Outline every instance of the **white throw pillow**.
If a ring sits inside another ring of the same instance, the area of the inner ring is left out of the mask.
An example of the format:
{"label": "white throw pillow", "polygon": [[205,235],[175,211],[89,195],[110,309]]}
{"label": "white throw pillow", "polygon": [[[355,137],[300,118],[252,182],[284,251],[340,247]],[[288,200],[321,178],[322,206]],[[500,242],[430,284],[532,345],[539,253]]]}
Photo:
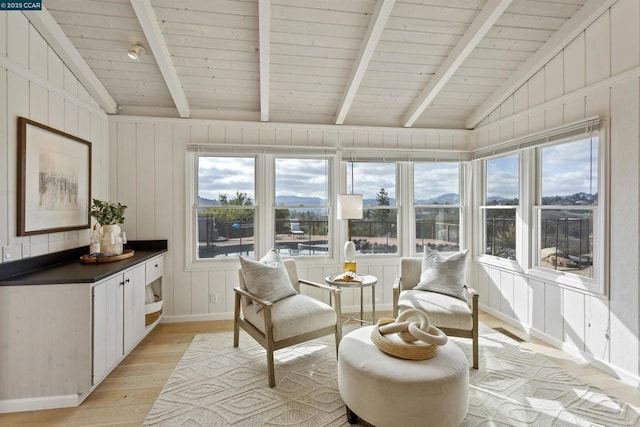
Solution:
{"label": "white throw pillow", "polygon": [[467,249],[463,251],[445,255],[435,250],[430,249],[428,246],[424,246],[424,252],[422,262],[422,270],[419,282],[415,289],[435,292],[452,296],[459,299],[466,301],[464,292]]}
{"label": "white throw pillow", "polygon": [[[277,251],[272,249],[259,261],[250,259],[240,256],[240,262],[246,288],[248,292],[257,297],[268,301],[275,302],[286,297],[297,294],[296,290],[291,283],[286,269]],[[263,305],[253,302],[257,313],[263,309]]]}

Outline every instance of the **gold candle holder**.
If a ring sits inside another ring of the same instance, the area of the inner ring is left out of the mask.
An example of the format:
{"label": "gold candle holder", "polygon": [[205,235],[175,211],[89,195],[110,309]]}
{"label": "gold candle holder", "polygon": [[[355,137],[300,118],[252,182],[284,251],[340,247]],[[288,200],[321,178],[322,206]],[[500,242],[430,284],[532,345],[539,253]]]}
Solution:
{"label": "gold candle holder", "polygon": [[356,273],[356,262],[354,261],[345,261],[344,264],[344,272],[351,272]]}

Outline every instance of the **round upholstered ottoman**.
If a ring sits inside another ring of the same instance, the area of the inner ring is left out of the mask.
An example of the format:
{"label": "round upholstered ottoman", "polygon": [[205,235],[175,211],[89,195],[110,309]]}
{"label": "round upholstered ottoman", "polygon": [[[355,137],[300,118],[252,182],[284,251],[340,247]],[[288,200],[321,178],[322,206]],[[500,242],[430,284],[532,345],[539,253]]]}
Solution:
{"label": "round upholstered ottoman", "polygon": [[339,346],[338,357],[338,385],[340,394],[347,407],[347,414],[350,423],[355,423],[359,417],[377,427],[392,426],[457,426],[463,421],[468,409],[469,366],[465,354],[450,339],[446,345],[440,347],[439,353],[432,359],[419,361],[407,360],[388,355],[377,348],[370,338],[373,325],[355,330],[344,336]]}

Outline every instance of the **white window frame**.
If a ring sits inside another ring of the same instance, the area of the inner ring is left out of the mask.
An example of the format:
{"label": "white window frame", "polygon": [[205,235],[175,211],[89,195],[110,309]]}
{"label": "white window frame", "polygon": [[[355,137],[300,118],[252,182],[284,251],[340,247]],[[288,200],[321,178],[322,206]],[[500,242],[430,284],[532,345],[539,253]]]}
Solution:
{"label": "white window frame", "polygon": [[401,181],[402,183],[402,163],[397,160],[371,159],[365,160],[342,160],[343,166],[345,173],[345,192],[351,191],[351,178],[346,176],[350,173],[348,170],[348,163],[352,162],[355,163],[390,163],[394,165],[395,173],[395,205],[384,206],[380,205],[372,206],[363,206],[363,212],[368,209],[372,210],[395,209],[396,211],[397,249],[395,253],[357,253],[357,259],[363,258],[386,257],[401,257],[403,252],[403,230],[406,228],[402,224],[405,219],[401,208],[402,204],[400,193],[402,192]]}
{"label": "white window frame", "polygon": [[[531,266],[527,274],[545,281],[551,281],[561,285],[605,296],[608,290],[608,279],[609,261],[607,256],[609,243],[607,238],[606,227],[608,220],[608,194],[607,187],[609,180],[608,155],[608,144],[606,144],[604,130],[600,128],[599,132],[566,139],[559,139],[536,148],[535,155],[531,156],[533,162],[532,166],[536,172],[535,203],[531,208],[532,215],[531,246],[532,254]],[[542,178],[540,148],[574,142],[593,137],[598,137],[598,206],[581,206],[579,210],[593,210],[593,272],[591,278],[561,271],[557,271],[537,265],[540,248],[541,218],[541,210],[554,208],[570,210],[571,206],[541,206],[541,184]]]}
{"label": "white window frame", "polygon": [[[523,242],[522,238],[523,234],[522,226],[523,196],[523,153],[519,151],[513,151],[499,154],[482,159],[480,163],[480,171],[479,175],[481,180],[480,191],[480,197],[481,203],[478,208],[478,226],[479,234],[476,234],[478,261],[485,264],[488,264],[515,271],[523,271],[523,261],[525,258],[523,254]],[[518,205],[487,205],[487,161],[513,156],[518,156]],[[516,259],[514,260],[485,253],[487,245],[486,237],[487,233],[486,226],[486,214],[488,210],[515,210],[516,245],[515,249]]]}
{"label": "white window frame", "polygon": [[458,193],[459,199],[457,205],[421,205],[415,204],[415,164],[438,163],[435,161],[416,161],[412,162],[412,175],[411,184],[412,192],[411,196],[412,216],[412,232],[410,241],[411,249],[410,254],[413,256],[422,256],[423,252],[417,250],[416,225],[416,209],[420,208],[435,209],[444,209],[448,208],[453,209],[458,209],[459,218],[458,229],[458,238],[460,251],[464,247],[465,237],[464,228],[465,220],[465,190],[464,186],[465,180],[465,168],[463,163],[459,161],[448,161],[442,160],[440,163],[457,163],[458,167]]}
{"label": "white window frame", "polygon": [[[333,172],[333,164],[335,161],[335,156],[319,155],[274,155],[272,157],[273,185],[272,196],[271,223],[275,233],[275,209],[309,208],[307,209],[326,209],[328,213],[328,232],[326,238],[328,242],[328,249],[325,254],[319,253],[302,255],[304,254],[296,255],[294,259],[321,258],[327,258],[331,259],[336,245],[332,244],[334,234],[333,230],[335,226],[335,219],[333,219],[333,207],[332,200],[336,197],[332,197],[334,185]],[[276,184],[275,180],[276,174],[276,168],[275,164],[277,159],[318,159],[327,161],[327,204],[315,206],[309,205],[300,206],[276,205]],[[275,240],[273,244],[275,247]]]}
{"label": "white window frame", "polygon": [[[197,225],[198,157],[250,157],[255,158],[254,180],[255,184],[254,215],[254,255],[258,260],[275,245],[275,158],[323,158],[329,161],[328,175],[329,189],[329,233],[327,237],[331,249],[336,238],[334,211],[335,187],[334,182],[338,172],[333,166],[336,162],[336,153],[325,150],[312,150],[301,146],[299,155],[291,155],[292,149],[280,150],[276,148],[270,150],[263,147],[230,148],[225,146],[188,146],[185,168],[185,193],[187,197],[185,205],[185,240],[184,253],[185,271],[228,270],[231,265],[237,265],[239,257],[235,256],[198,259],[197,254]],[[325,258],[331,262],[335,261],[335,251],[330,249],[326,255],[307,255],[296,257],[296,259],[312,259]]]}

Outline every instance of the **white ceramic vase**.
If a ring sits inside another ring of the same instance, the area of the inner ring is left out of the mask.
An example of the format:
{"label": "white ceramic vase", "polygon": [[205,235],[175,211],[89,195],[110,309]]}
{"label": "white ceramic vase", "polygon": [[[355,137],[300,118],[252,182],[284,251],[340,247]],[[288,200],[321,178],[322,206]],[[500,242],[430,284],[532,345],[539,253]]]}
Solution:
{"label": "white ceramic vase", "polygon": [[122,241],[120,237],[121,229],[117,224],[106,224],[102,226],[102,236],[100,244],[101,249],[100,250],[102,254],[107,255],[120,255],[122,252]]}

